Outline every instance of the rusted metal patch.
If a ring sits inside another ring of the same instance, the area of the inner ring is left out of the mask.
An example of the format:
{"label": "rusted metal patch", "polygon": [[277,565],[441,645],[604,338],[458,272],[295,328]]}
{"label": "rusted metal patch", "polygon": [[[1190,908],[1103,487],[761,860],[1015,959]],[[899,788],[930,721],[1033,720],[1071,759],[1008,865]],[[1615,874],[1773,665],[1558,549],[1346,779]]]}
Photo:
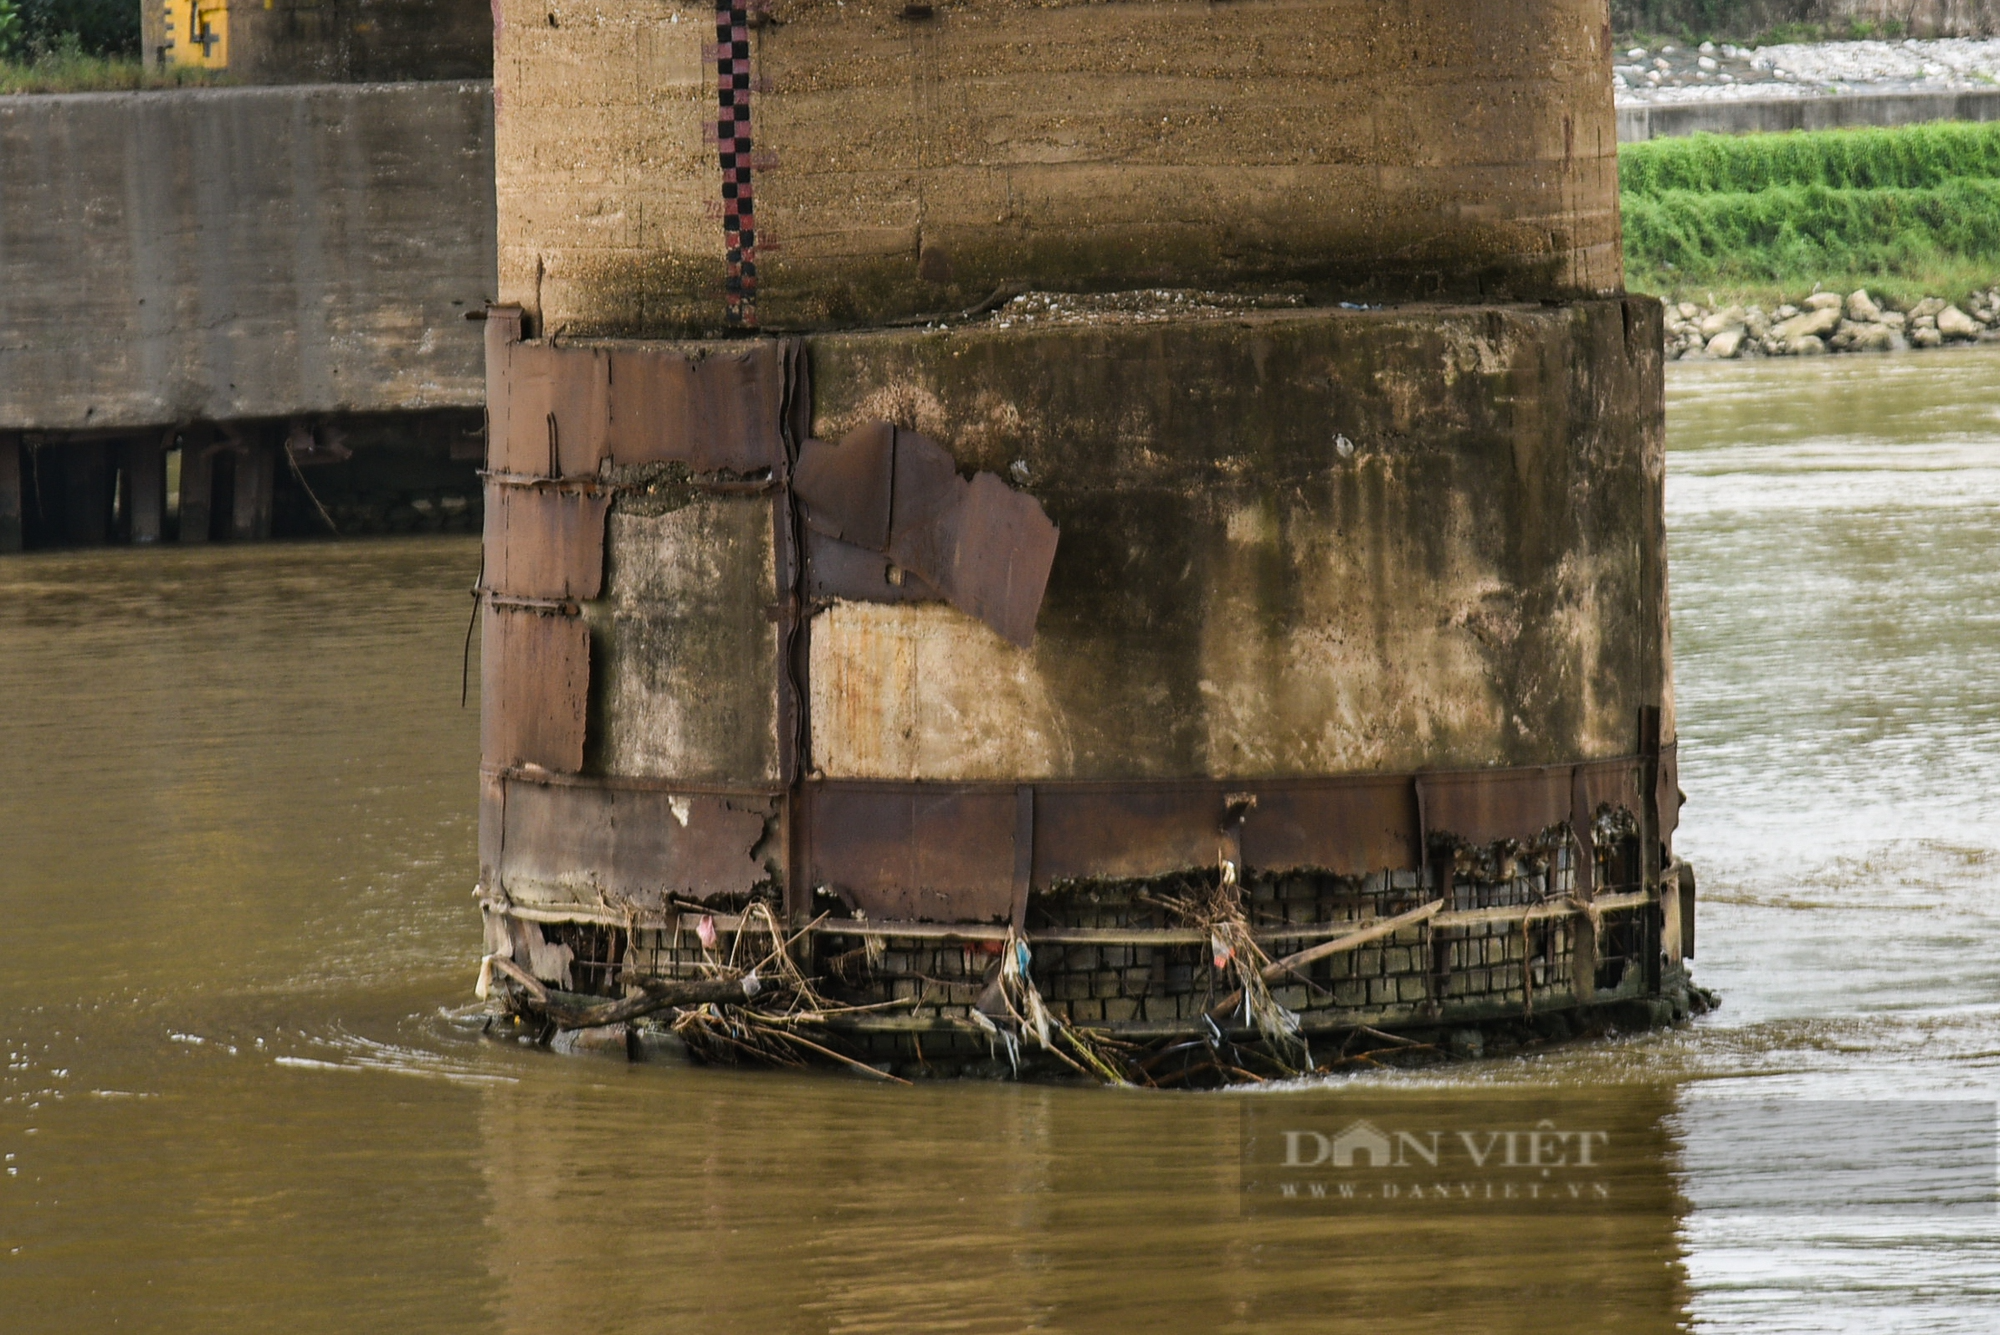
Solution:
{"label": "rusted metal patch", "polygon": [[505,347],[501,380],[489,382],[489,395],[504,398],[505,434],[490,437],[489,467],[500,472],[551,477],[593,476],[606,456],[609,419],[609,353],[597,348],[560,347],[539,343],[518,343]]}
{"label": "rusted metal patch", "polygon": [[760,341],[699,357],[670,346],[605,348],[522,342],[519,308],[490,307],[486,327],[489,469],[500,474],[572,478],[595,475],[605,460],[622,465],[678,461],[697,473],[774,471],[785,459],[779,421],[785,400],[785,348],[777,341]]}
{"label": "rusted metal patch", "polygon": [[1069,880],[1140,878],[1217,864],[1222,843],[1223,783],[1206,781],[1078,786],[1036,785],[1034,884],[1041,888]]}
{"label": "rusted metal patch", "polygon": [[1252,868],[1316,868],[1342,875],[1362,875],[1383,870],[1410,870],[1422,865],[1421,832],[1415,789],[1407,775],[1370,775],[1311,781],[1262,783],[1245,786],[1258,800],[1243,822],[1243,859]]}
{"label": "rusted metal patch", "polygon": [[531,763],[556,772],[575,772],[582,768],[589,675],[589,636],[583,620],[557,611],[511,607],[488,599],[482,634],[482,754],[486,764],[501,766]]}
{"label": "rusted metal patch", "polygon": [[[1350,875],[1420,866],[1417,808],[1411,777],[1407,774],[1300,780],[1211,781],[1081,785],[1037,784],[1035,882],[1044,887],[1066,880],[1140,878],[1215,864],[1226,853],[1238,854],[1245,868],[1262,870],[1315,869]],[[1232,799],[1244,808],[1233,841],[1228,823]]]}
{"label": "rusted metal patch", "polygon": [[666,348],[621,348],[610,353],[608,455],[619,465],[680,461],[697,474],[724,471],[746,474],[776,469],[784,459],[779,422],[784,393],[784,358],[778,342],[758,342],[697,358]]}
{"label": "rusted metal patch", "polygon": [[[1033,498],[1008,486],[997,475],[981,472],[966,485],[949,548],[953,561],[933,583],[945,590],[955,604],[994,627],[1004,637],[1025,648],[1033,641],[1035,624],[1053,562],[1059,530]],[[913,561],[904,562],[921,574],[925,568]],[[939,532],[949,532],[948,524],[940,523]]]}
{"label": "rusted metal patch", "polygon": [[1505,838],[1528,839],[1551,826],[1567,823],[1571,814],[1573,765],[1424,773],[1415,778],[1426,833],[1449,833],[1473,844],[1488,844]]}
{"label": "rusted metal patch", "polygon": [[813,883],[830,885],[871,918],[964,922],[1000,922],[1008,913],[1004,887],[1046,889],[1067,881],[1139,879],[1210,866],[1238,856],[1247,871],[1317,870],[1352,876],[1420,868],[1423,830],[1447,831],[1470,841],[1525,840],[1569,820],[1572,804],[1582,793],[1629,801],[1640,761],[1629,759],[1586,767],[1591,778],[1574,789],[1572,765],[1448,773],[1359,775],[1304,779],[932,784],[855,780],[822,780],[805,788]]}
{"label": "rusted metal patch", "polygon": [[504,778],[504,832],[498,866],[499,888],[521,902],[545,904],[565,902],[627,904],[648,912],[662,909],[671,895],[699,900],[745,895],[770,874],[753,856],[771,819],[772,797],[755,791],[735,795],[617,786],[588,779],[546,783],[508,776]]}
{"label": "rusted metal patch", "polygon": [[1014,895],[1018,799],[1015,786],[828,782],[805,785],[804,800],[810,804],[808,854],[813,885],[833,889],[855,909],[873,919],[961,922],[1006,922],[1010,917]]}
{"label": "rusted metal patch", "polygon": [[478,848],[481,886],[491,886],[497,883],[504,823],[505,787],[498,775],[481,767]]}
{"label": "rusted metal patch", "polygon": [[804,534],[808,598],[819,599],[835,598],[889,603],[945,601],[943,595],[915,573],[895,565],[884,552],[846,543],[811,529]]}
{"label": "rusted metal patch", "polygon": [[509,392],[509,365],[514,347],[522,341],[523,313],[520,307],[511,305],[495,305],[487,307],[484,327],[484,345],[486,401],[487,468],[506,472],[507,443],[511,432],[511,400]]}
{"label": "rusted metal patch", "polygon": [[819,533],[850,544],[885,553],[889,546],[896,465],[896,429],[887,422],[870,422],[848,433],[837,446],[811,438],[803,443],[795,481],[808,524]]}
{"label": "rusted metal patch", "polygon": [[[950,454],[930,439],[880,421],[854,429],[837,445],[808,439],[802,447],[795,482],[808,527],[829,539],[884,554],[895,567],[910,572],[955,605],[1023,648],[1030,644],[1060,534],[1038,502],[988,472],[962,478]],[[827,583],[841,595],[877,601],[909,601],[898,591],[879,596],[869,571],[848,560],[839,579]]]}
{"label": "rusted metal patch", "polygon": [[1661,747],[1656,775],[1656,799],[1660,830],[1659,837],[1663,843],[1670,842],[1672,834],[1677,830],[1681,803],[1678,776],[1677,741],[1667,743]]}
{"label": "rusted metal patch", "polygon": [[486,587],[497,593],[526,598],[555,599],[589,599],[597,597],[603,584],[605,519],[611,500],[610,492],[547,487],[523,487],[488,481],[484,563]]}
{"label": "rusted metal patch", "polygon": [[[1602,805],[1637,813],[1640,809],[1642,757],[1627,757],[1607,761],[1587,762],[1574,767],[1570,824],[1580,852],[1588,854],[1592,847],[1592,832],[1596,812]],[[1596,891],[1597,866],[1595,856],[1578,857],[1575,865],[1577,893],[1585,898],[1592,898]]]}
{"label": "rusted metal patch", "polygon": [[1572,803],[1572,819],[1583,822],[1579,829],[1587,830],[1598,809],[1605,805],[1637,814],[1641,809],[1641,773],[1643,758],[1625,757],[1612,760],[1581,763],[1574,767],[1574,797]]}

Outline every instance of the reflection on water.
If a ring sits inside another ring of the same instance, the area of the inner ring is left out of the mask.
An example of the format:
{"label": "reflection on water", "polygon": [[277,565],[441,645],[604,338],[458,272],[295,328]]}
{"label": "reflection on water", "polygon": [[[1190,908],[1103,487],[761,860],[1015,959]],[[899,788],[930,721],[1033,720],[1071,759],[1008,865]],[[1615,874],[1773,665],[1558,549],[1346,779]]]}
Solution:
{"label": "reflection on water", "polygon": [[[1242,1214],[1237,1189],[1241,1100],[1322,1100],[1323,1092],[1184,1095],[973,1085],[884,1088],[852,1081],[567,1059],[490,1044],[450,1016],[471,989],[475,719],[456,705],[474,544],[458,540],[43,554],[0,561],[0,907],[7,945],[0,984],[0,1329],[296,1330],[1134,1330],[1168,1325],[1244,1331],[1622,1329],[1985,1331],[2000,1290],[2000,1228],[1989,1215],[1780,1217],[1700,1206],[1569,1219]],[[1359,1084],[1455,1095],[1526,1085],[1622,1099],[1631,1116],[1679,1128],[1716,1097],[1996,1098],[2000,1078],[2000,611],[2000,358],[1981,352],[1674,368],[1669,475],[1685,810],[1680,845],[1703,872],[1697,975],[1727,1002],[1694,1029]],[[1712,1141],[1651,1160],[1654,1185],[1713,1202],[1734,1172]]]}

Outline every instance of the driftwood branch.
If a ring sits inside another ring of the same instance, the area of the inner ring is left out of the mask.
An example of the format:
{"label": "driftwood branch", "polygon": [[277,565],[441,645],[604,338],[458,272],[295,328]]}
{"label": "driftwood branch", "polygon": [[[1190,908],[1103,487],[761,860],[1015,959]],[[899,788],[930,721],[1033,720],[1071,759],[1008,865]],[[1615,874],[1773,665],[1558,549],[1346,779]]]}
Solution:
{"label": "driftwood branch", "polygon": [[[1428,920],[1441,912],[1444,901],[1439,899],[1397,916],[1374,920],[1354,931],[1269,963],[1259,972],[1266,981],[1275,981],[1287,973],[1299,970],[1318,960],[1354,949]],[[1238,988],[1220,1001],[1208,1013],[1218,1018],[1230,1013],[1242,1002],[1243,992]]]}
{"label": "driftwood branch", "polygon": [[1441,911],[1444,901],[1439,899],[1400,915],[1385,919],[1378,919],[1357,930],[1272,962],[1261,971],[1266,981],[1274,981],[1286,973],[1295,971],[1323,958],[1353,949],[1430,919]]}
{"label": "driftwood branch", "polygon": [[495,956],[492,966],[522,987],[530,1006],[562,1030],[590,1028],[629,1022],[661,1010],[685,1006],[715,1003],[741,1003],[750,996],[742,979],[720,980],[682,980],[636,979],[637,994],[617,1000],[598,1001],[551,990],[511,960]]}

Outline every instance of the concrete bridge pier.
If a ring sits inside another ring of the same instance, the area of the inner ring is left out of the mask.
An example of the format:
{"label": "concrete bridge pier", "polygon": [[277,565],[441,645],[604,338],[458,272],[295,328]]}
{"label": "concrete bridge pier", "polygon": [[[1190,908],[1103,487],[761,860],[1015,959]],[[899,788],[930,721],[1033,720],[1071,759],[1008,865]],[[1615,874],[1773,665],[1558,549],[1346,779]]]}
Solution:
{"label": "concrete bridge pier", "polygon": [[481,866],[490,953],[536,984],[612,997],[713,969],[713,951],[789,923],[805,969],[854,1006],[843,1039],[886,1060],[973,1060],[1007,961],[1021,961],[1053,1017],[1129,1044],[1199,1042],[1210,1019],[1245,1027],[1243,958],[1263,952],[1273,1001],[1311,1033],[1560,1022],[1610,1006],[1667,1019],[1683,954],[1665,554],[1659,305],[1622,292],[1608,21],[1602,0],[1393,7],[1313,0],[1130,4],[669,3],[645,12],[596,0],[555,10],[503,2],[497,52],[500,302],[489,314]]}

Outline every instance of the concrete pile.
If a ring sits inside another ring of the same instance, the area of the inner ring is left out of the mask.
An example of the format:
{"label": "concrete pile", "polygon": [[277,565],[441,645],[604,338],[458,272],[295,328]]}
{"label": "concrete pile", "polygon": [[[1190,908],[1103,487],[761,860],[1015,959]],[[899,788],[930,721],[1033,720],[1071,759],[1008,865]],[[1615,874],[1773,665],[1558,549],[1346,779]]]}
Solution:
{"label": "concrete pile", "polygon": [[1836,293],[1815,292],[1796,304],[1785,304],[1768,313],[1758,305],[1713,306],[1687,301],[1664,303],[1665,356],[1671,361],[1686,358],[1728,359],[1759,356],[1804,356],[1851,352],[1885,352],[2000,340],[2000,284],[1973,296],[1962,306],[1929,296],[1901,310],[1861,289],[1843,297]]}

